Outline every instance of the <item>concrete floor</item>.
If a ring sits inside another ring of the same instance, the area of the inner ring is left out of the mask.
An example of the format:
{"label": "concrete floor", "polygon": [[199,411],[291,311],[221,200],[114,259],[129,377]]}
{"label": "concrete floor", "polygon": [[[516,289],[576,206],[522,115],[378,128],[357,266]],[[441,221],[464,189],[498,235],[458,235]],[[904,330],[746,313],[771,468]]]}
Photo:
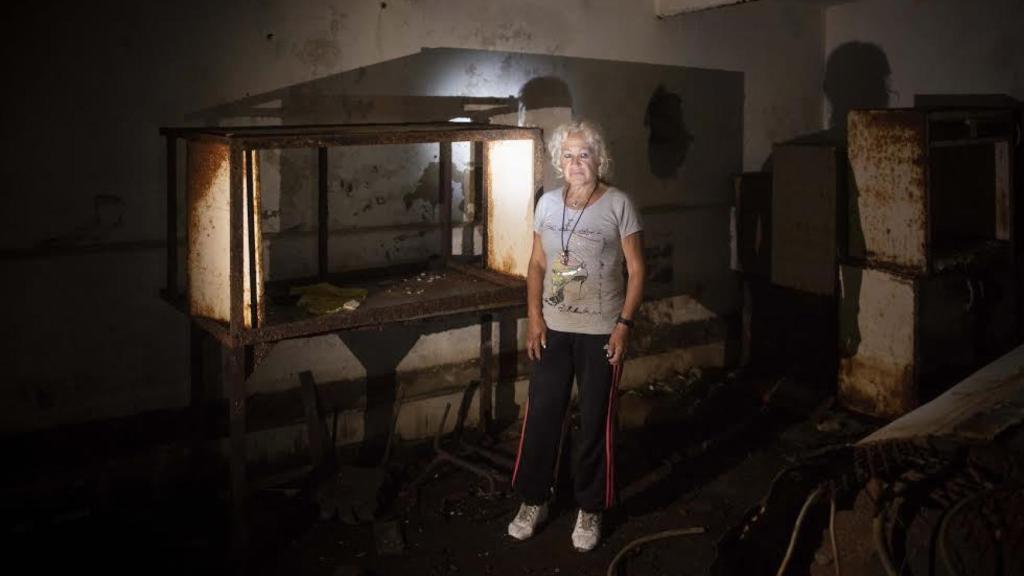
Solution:
{"label": "concrete floor", "polygon": [[[668,538],[638,548],[621,561],[620,574],[704,574],[715,558],[715,542],[762,498],[777,472],[804,452],[825,445],[856,440],[870,431],[872,425],[834,410],[810,410],[822,399],[783,393],[766,394],[765,387],[737,380],[728,385],[699,387],[693,394],[654,391],[623,403],[633,413],[622,418],[647,420],[644,426],[624,430],[620,437],[618,473],[622,503],[606,516],[604,540],[596,550],[582,555],[572,549],[569,537],[575,512],[570,496],[556,496],[551,521],[528,542],[513,541],[504,531],[519,502],[500,484],[497,494],[485,494],[485,483],[471,472],[446,464],[422,484],[417,497],[397,491],[422,471],[433,455],[430,445],[397,446],[387,467],[392,489],[382,491],[385,506],[376,512],[376,522],[350,524],[338,519],[322,520],[308,478],[300,476],[256,491],[249,504],[249,543],[242,572],[249,574],[395,575],[402,574],[605,574],[614,556],[632,540],[669,529],[702,527],[704,534]],[[81,509],[32,525],[15,527],[7,539],[16,553],[11,559],[42,574],[96,568],[104,573],[229,574],[225,493],[198,486],[158,501],[128,494],[104,506]],[[517,424],[494,436],[494,449],[513,454],[517,440]],[[377,534],[400,533],[400,550],[383,551]],[[842,426],[818,426],[823,419],[842,422]]]}

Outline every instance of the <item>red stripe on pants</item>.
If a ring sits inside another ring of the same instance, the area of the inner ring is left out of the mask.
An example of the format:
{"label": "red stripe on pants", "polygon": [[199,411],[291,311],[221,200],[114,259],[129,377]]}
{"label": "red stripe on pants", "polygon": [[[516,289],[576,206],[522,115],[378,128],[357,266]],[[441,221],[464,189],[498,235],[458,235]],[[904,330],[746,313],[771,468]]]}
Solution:
{"label": "red stripe on pants", "polygon": [[612,367],[613,372],[612,381],[610,388],[607,414],[606,419],[606,432],[605,436],[606,452],[605,458],[606,464],[605,509],[610,508],[613,502],[614,490],[614,434],[612,418],[617,400],[617,389],[622,372],[622,360]]}
{"label": "red stripe on pants", "polygon": [[523,422],[521,428],[520,440],[518,446],[511,483],[514,486],[519,469],[525,435],[527,421],[529,413],[529,399],[527,399],[525,403]]}

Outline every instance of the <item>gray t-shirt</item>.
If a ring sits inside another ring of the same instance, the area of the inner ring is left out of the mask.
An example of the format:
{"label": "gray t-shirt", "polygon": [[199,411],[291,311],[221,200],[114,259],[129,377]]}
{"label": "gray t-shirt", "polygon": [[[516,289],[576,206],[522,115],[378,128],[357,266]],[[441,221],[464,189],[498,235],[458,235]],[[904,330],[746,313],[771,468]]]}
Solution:
{"label": "gray t-shirt", "polygon": [[[562,188],[545,193],[538,202],[535,210],[534,231],[539,233],[547,262],[542,294],[544,320],[551,330],[589,334],[610,334],[614,328],[616,319],[621,312],[625,297],[624,256],[622,249],[622,239],[643,229],[638,214],[629,197],[621,190],[609,187],[599,199],[584,210],[578,224],[581,211],[564,206]],[[567,243],[568,259],[563,259],[563,247]]]}

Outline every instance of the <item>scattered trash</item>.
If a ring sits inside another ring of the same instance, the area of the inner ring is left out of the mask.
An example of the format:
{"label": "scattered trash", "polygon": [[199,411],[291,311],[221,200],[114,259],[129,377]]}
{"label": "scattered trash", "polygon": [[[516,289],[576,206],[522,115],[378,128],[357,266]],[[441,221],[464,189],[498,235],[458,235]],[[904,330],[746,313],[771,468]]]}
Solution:
{"label": "scattered trash", "polygon": [[397,520],[383,522],[375,522],[373,527],[375,544],[378,555],[399,555],[403,553],[404,549],[404,540]]}
{"label": "scattered trash", "polygon": [[402,279],[399,284],[388,289],[389,293],[400,293],[408,295],[418,295],[423,293],[428,288],[424,285],[430,284],[445,277],[445,273],[427,272],[422,272],[415,276]]}
{"label": "scattered trash", "polygon": [[842,419],[836,415],[831,415],[821,420],[816,424],[816,428],[819,432],[830,433],[837,433],[842,431],[845,427]]}
{"label": "scattered trash", "polygon": [[378,495],[381,488],[388,480],[387,471],[381,468],[346,467],[342,471],[323,480],[316,488],[314,497],[322,520],[329,520],[336,517],[346,524],[359,524],[373,521],[379,505]]}
{"label": "scattered trash", "polygon": [[628,390],[624,393],[628,395],[651,396],[663,396],[667,395],[678,396],[700,396],[706,394],[708,388],[714,384],[703,372],[699,367],[693,367],[684,372],[678,372],[672,377],[647,383],[645,386]]}
{"label": "scattered trash", "polygon": [[351,311],[356,309],[367,296],[367,290],[360,288],[341,288],[328,283],[321,282],[313,285],[291,287],[289,293],[294,296],[299,295],[298,306],[315,315],[329,314],[341,311]]}

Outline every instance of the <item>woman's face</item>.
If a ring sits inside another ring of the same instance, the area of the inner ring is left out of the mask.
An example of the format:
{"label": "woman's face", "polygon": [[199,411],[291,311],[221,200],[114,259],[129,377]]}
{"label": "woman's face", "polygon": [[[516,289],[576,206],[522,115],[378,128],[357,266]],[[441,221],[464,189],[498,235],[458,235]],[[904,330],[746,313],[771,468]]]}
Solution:
{"label": "woman's face", "polygon": [[560,163],[566,182],[574,186],[592,186],[597,178],[598,171],[597,158],[580,133],[572,133],[565,138],[561,147]]}

